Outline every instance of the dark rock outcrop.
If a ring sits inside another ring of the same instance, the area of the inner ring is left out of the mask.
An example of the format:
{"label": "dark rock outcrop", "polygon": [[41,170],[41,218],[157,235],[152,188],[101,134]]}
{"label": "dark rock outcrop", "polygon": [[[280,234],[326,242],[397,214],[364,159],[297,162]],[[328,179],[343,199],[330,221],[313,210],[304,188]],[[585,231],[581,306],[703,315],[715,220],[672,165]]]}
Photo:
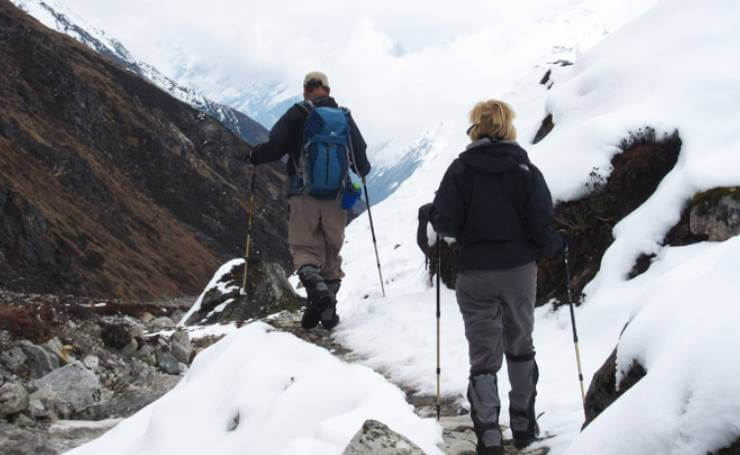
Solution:
{"label": "dark rock outcrop", "polygon": [[543,120],[541,124],[532,141],[532,144],[536,144],[543,140],[545,137],[551,133],[555,126],[552,114],[548,114]]}
{"label": "dark rock outcrop", "polygon": [[[64,293],[105,297],[153,298],[196,294],[218,264],[241,253],[246,219],[247,170],[243,158],[250,147],[220,123],[172,97],[131,72],[112,63],[70,38],[45,28],[5,0],[0,5],[0,129],[0,287],[23,292]],[[260,183],[257,193],[257,206],[271,209],[258,211],[253,238],[263,260],[289,267],[290,259],[287,248],[287,206],[283,199],[284,176],[280,164],[259,167]]]}
{"label": "dark rock outcrop", "polygon": [[[596,169],[592,174],[591,181],[587,184],[588,195],[580,200],[556,203],[553,226],[566,232],[570,240],[570,262],[574,296],[578,301],[584,287],[598,272],[603,254],[613,241],[612,232],[615,225],[649,198],[662,180],[676,164],[682,143],[678,133],[657,138],[654,130],[648,128],[632,135],[621,143],[622,152],[614,156],[611,162],[612,169],[607,179],[602,178]],[[567,301],[564,279],[565,272],[562,258],[554,259],[544,259],[539,263],[537,304],[541,305],[553,299],[560,304]]]}
{"label": "dark rock outcrop", "polygon": [[630,368],[623,376],[622,382],[616,384],[617,370],[616,358],[617,354],[616,347],[604,363],[594,375],[587,393],[585,405],[586,420],[583,426],[584,428],[592,421],[612,403],[647,374],[646,370],[636,361],[633,362]]}

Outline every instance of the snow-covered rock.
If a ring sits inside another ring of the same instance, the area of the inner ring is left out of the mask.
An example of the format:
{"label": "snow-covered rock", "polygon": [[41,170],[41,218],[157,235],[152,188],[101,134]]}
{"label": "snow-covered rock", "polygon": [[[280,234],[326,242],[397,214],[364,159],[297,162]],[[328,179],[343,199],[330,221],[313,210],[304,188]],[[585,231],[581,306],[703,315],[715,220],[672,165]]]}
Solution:
{"label": "snow-covered rock", "polygon": [[424,455],[424,452],[413,443],[384,424],[375,420],[368,420],[363,425],[344,450],[343,455]]}
{"label": "snow-covered rock", "polygon": [[300,308],[303,302],[287,279],[281,266],[277,264],[250,260],[248,274],[246,294],[241,290],[242,285],[245,260],[239,258],[227,262],[219,268],[192,307],[180,320],[179,325],[184,326],[199,324],[204,325],[247,320],[279,311],[286,308]]}

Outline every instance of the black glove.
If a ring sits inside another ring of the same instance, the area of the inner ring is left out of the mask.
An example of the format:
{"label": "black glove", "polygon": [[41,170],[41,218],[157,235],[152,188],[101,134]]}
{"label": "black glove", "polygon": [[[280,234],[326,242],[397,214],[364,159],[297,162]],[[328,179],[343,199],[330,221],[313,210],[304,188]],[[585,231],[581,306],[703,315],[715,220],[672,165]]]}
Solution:
{"label": "black glove", "polygon": [[429,247],[428,242],[427,230],[427,226],[429,222],[429,218],[434,205],[431,202],[420,207],[418,211],[418,217],[417,240],[417,244],[424,254],[427,255]]}

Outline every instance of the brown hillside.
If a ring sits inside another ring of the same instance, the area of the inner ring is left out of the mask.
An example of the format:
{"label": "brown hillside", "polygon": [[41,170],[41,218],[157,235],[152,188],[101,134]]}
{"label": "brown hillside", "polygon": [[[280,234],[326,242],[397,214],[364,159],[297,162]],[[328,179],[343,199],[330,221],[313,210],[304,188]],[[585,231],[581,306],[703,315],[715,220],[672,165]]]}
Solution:
{"label": "brown hillside", "polygon": [[[0,287],[27,292],[63,292],[97,296],[113,296],[145,299],[197,293],[224,258],[242,255],[247,187],[247,169],[242,159],[250,147],[216,121],[178,101],[137,76],[113,64],[68,37],[49,30],[5,0],[0,0]],[[261,167],[257,206],[271,208],[257,218],[255,245],[266,259],[287,266],[289,257],[285,243],[287,209],[281,197],[283,178],[276,167]]]}

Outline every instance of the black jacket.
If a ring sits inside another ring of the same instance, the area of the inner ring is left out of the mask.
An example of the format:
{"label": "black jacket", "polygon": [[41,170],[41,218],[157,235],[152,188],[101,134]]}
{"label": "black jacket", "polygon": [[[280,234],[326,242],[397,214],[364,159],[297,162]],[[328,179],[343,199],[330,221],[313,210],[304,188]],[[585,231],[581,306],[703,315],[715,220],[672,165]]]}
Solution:
{"label": "black jacket", "polygon": [[526,152],[517,143],[492,141],[486,139],[473,144],[450,165],[437,192],[429,217],[435,231],[456,238],[461,247],[457,259],[456,270],[485,270],[515,267],[531,262],[542,256],[555,256],[561,253],[564,243],[560,235],[551,228],[553,209],[551,195],[541,172],[530,162]]}
{"label": "black jacket", "polygon": [[[303,143],[304,124],[307,117],[307,110],[299,104],[295,104],[278,120],[271,130],[268,141],[255,146],[249,160],[254,164],[260,164],[279,160],[288,153],[290,157],[287,164],[287,173],[291,176],[296,174],[296,166],[300,160]],[[352,170],[364,178],[369,172],[371,167],[366,154],[366,144],[350,113],[349,118],[351,129],[351,136],[353,151],[358,163],[352,163]],[[318,107],[339,107],[332,97],[326,96],[313,100],[314,105]]]}

